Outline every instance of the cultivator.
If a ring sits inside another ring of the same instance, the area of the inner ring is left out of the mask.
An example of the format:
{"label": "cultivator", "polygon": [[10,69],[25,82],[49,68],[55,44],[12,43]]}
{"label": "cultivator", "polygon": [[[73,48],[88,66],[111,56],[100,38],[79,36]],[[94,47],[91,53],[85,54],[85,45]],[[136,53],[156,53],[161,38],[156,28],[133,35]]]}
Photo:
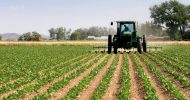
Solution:
{"label": "cultivator", "polygon": [[[93,46],[93,50],[90,52],[101,53],[108,53],[108,46]],[[138,52],[137,48],[126,49],[118,48],[117,52],[120,53],[124,53],[124,52],[128,53],[133,52]],[[160,46],[147,46],[147,52],[160,51],[162,50],[162,47]],[[110,51],[113,52],[115,51]]]}

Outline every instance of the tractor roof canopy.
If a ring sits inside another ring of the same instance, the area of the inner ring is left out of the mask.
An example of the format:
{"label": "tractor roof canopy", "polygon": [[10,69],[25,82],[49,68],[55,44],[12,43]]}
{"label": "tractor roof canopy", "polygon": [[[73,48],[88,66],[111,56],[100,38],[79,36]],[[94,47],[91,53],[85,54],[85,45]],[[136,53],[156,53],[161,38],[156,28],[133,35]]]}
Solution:
{"label": "tractor roof canopy", "polygon": [[136,22],[132,21],[115,21],[118,23],[125,23],[134,24]]}

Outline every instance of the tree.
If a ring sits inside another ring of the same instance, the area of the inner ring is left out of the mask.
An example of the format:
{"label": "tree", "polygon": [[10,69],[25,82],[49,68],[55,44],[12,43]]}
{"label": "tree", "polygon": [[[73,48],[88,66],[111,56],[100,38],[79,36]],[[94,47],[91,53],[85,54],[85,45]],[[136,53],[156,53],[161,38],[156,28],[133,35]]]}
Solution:
{"label": "tree", "polygon": [[58,28],[57,29],[57,40],[63,40],[65,35],[66,29],[67,28],[60,27]]}
{"label": "tree", "polygon": [[33,31],[35,32],[28,32],[21,35],[18,39],[20,41],[40,41],[41,37],[41,35],[37,32]]}
{"label": "tree", "polygon": [[71,29],[67,30],[66,29],[65,27],[60,27],[58,28],[53,28],[49,29],[50,36],[50,40],[51,39],[63,40],[67,38],[66,37],[69,33],[70,35]]}
{"label": "tree", "polygon": [[65,32],[65,34],[64,38],[67,39],[69,39],[71,34],[71,31],[73,30],[69,29]]}
{"label": "tree", "polygon": [[90,36],[90,35],[95,36],[105,36],[109,34],[114,34],[117,32],[115,30],[111,28],[102,27],[98,27],[92,26],[94,27],[90,27],[88,30],[88,31],[87,35]]}
{"label": "tree", "polygon": [[31,41],[32,39],[31,35],[33,34],[30,32],[26,32],[28,33],[24,33],[23,36],[25,41]]}
{"label": "tree", "polygon": [[88,32],[88,29],[86,28],[81,28],[77,29],[74,31],[80,33],[80,39],[82,40],[86,39],[88,35],[87,36]]}
{"label": "tree", "polygon": [[48,30],[50,34],[50,39],[56,39],[57,30],[53,28],[52,28]]}
{"label": "tree", "polygon": [[2,36],[0,36],[0,40],[2,40]]}
{"label": "tree", "polygon": [[169,33],[171,39],[176,39],[175,37],[175,33],[178,31],[180,31],[181,35],[182,36],[184,32],[185,28],[185,27],[190,19],[190,11],[189,6],[186,6],[175,0],[172,0],[164,2],[159,5],[154,5],[154,6],[150,8],[151,14],[151,18],[155,19],[154,20],[154,23],[162,26],[167,28],[167,32]]}
{"label": "tree", "polygon": [[32,33],[32,40],[35,41],[40,41],[41,37],[40,33],[39,33],[35,31],[33,32]]}
{"label": "tree", "polygon": [[71,40],[79,40],[80,38],[80,34],[82,33],[78,32],[75,32],[71,34]]}
{"label": "tree", "polygon": [[87,39],[88,36],[97,36],[95,37],[100,36],[106,36],[110,34],[112,35],[117,33],[116,32],[113,28],[100,27],[96,26],[93,26],[89,28],[79,28],[77,29],[72,33],[70,38],[72,39],[70,40],[79,40],[77,39],[83,40]]}

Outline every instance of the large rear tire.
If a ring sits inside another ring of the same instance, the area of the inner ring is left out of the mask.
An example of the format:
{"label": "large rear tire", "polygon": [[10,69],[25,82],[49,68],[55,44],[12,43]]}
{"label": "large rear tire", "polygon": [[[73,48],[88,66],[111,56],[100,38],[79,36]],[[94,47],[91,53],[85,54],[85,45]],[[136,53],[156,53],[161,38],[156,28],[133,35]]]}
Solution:
{"label": "large rear tire", "polygon": [[143,51],[146,52],[147,52],[147,47],[146,38],[144,34],[143,36],[143,42],[142,47],[143,45]]}
{"label": "large rear tire", "polygon": [[112,50],[112,35],[108,35],[108,53],[110,54]]}
{"label": "large rear tire", "polygon": [[137,38],[137,51],[141,54],[142,53],[140,41],[140,38]]}
{"label": "large rear tire", "polygon": [[117,54],[118,45],[118,41],[116,37],[114,37],[113,41],[114,53]]}

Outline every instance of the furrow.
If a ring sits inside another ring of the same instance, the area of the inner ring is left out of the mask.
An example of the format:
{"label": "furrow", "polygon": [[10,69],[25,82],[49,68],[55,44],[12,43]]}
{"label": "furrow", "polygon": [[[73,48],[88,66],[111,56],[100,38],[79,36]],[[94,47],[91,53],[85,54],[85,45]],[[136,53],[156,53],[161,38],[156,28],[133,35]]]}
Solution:
{"label": "furrow", "polygon": [[99,72],[97,76],[94,77],[94,78],[90,83],[86,89],[80,93],[77,99],[82,100],[89,100],[95,90],[99,85],[101,81],[105,75],[112,63],[114,59],[114,57],[112,57],[108,63],[107,62],[107,66],[106,64],[103,69]]}
{"label": "furrow", "polygon": [[50,98],[48,99],[51,100],[57,100],[66,95],[69,91],[69,90],[75,86],[86,76],[97,66],[109,55],[107,55],[105,56],[98,61],[98,62],[88,69],[86,71],[76,78],[70,81],[68,85],[67,85],[63,88],[58,91]]}

